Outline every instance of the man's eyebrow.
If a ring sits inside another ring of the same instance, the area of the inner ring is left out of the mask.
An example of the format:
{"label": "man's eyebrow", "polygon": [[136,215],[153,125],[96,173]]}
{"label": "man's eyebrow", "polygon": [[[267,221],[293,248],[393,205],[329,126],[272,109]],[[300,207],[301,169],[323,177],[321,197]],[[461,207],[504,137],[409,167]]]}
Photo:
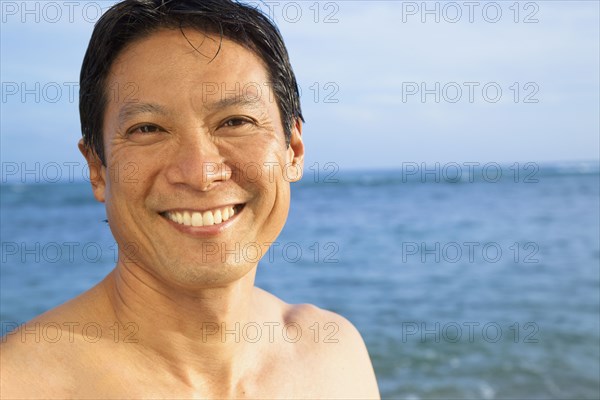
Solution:
{"label": "man's eyebrow", "polygon": [[119,112],[119,121],[121,124],[130,118],[138,114],[147,113],[159,114],[164,116],[168,113],[165,108],[157,104],[149,103],[139,103],[128,103],[123,106]]}
{"label": "man's eyebrow", "polygon": [[[163,106],[152,103],[142,103],[136,102],[134,103],[127,103],[119,110],[119,123],[123,124],[129,119],[139,114],[148,113],[158,114],[164,116],[168,114],[168,112]],[[219,110],[234,106],[246,107],[256,109],[263,109],[265,103],[257,97],[248,97],[236,96],[234,97],[227,97],[214,102],[205,103],[204,107],[211,111],[215,110]]]}
{"label": "man's eyebrow", "polygon": [[256,96],[252,97],[236,96],[232,96],[230,97],[226,97],[217,101],[205,103],[204,107],[211,111],[216,110],[224,109],[229,107],[236,106],[252,108],[258,109],[263,108],[265,104],[260,98]]}

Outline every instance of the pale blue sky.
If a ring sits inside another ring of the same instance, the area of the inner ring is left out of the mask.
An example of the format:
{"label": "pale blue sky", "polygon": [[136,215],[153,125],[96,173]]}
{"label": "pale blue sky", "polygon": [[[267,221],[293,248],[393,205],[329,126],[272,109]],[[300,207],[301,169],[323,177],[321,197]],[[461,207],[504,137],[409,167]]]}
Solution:
{"label": "pale blue sky", "polygon": [[[399,167],[403,162],[531,162],[599,160],[599,6],[597,1],[548,1],[526,2],[477,2],[473,10],[461,3],[426,2],[429,9],[438,8],[439,23],[435,14],[422,14],[422,2],[361,1],[303,2],[268,2],[260,7],[271,12],[284,35],[303,94],[303,108],[307,123],[304,131],[308,164],[334,162],[342,169]],[[0,133],[2,162],[35,163],[83,161],[75,146],[80,135],[77,96],[69,99],[69,87],[77,83],[81,63],[99,7],[106,8],[111,2],[27,2],[28,14],[20,2],[3,1],[2,6],[1,57],[2,109]],[[439,81],[439,104],[433,92],[421,100],[421,84],[434,91]],[[23,86],[34,90],[39,81],[39,102],[31,92],[22,99]],[[54,103],[57,87],[62,87],[59,101]],[[492,102],[499,87],[502,93],[497,102]],[[469,87],[473,88],[473,101],[469,102]],[[527,95],[537,103],[524,103]],[[463,96],[455,102],[458,87]],[[515,104],[517,86],[520,96]],[[526,18],[537,22],[523,23]]]}

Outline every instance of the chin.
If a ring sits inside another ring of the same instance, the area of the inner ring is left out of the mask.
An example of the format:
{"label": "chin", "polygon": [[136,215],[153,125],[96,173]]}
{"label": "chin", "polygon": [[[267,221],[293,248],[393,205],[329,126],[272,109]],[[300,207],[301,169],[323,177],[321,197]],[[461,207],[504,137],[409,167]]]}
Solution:
{"label": "chin", "polygon": [[210,264],[205,263],[201,265],[195,264],[183,264],[179,263],[175,265],[172,264],[167,267],[165,273],[161,274],[166,283],[188,290],[193,290],[228,286],[245,277],[248,273],[254,269],[255,265],[243,264],[237,264],[233,265],[220,263]]}

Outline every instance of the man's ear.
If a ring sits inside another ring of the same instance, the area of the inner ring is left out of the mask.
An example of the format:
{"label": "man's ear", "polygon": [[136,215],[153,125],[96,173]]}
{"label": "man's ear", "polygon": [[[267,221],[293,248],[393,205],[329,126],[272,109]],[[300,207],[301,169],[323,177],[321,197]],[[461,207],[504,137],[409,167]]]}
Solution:
{"label": "man's ear", "polygon": [[86,159],[89,169],[89,174],[94,196],[97,201],[104,203],[105,199],[106,177],[106,170],[96,153],[85,145],[83,139],[80,139],[78,143],[79,150]]}
{"label": "man's ear", "polygon": [[302,139],[302,120],[298,117],[291,133],[290,144],[288,150],[288,165],[292,165],[288,168],[286,165],[286,177],[289,182],[294,182],[298,181],[302,178],[304,165],[304,145]]}

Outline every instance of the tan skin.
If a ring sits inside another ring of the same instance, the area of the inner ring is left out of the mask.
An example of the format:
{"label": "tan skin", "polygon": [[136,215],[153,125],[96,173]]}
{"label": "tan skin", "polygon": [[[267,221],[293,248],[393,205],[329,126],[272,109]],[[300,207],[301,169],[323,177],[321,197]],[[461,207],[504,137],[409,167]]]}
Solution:
{"label": "tan skin", "polygon": [[[105,167],[81,141],[79,146],[90,167],[94,197],[105,204],[110,227],[121,250],[116,267],[102,282],[80,296],[28,322],[29,331],[39,330],[40,340],[20,330],[7,336],[1,347],[1,398],[299,398],[379,399],[376,380],[363,340],[352,324],[339,315],[308,305],[290,305],[253,285],[258,261],[222,251],[205,251],[207,243],[225,245],[228,250],[253,244],[265,254],[285,224],[290,204],[290,182],[300,180],[304,154],[300,120],[294,126],[290,146],[286,145],[280,114],[268,81],[266,69],[257,55],[225,38],[219,53],[212,61],[219,39],[190,29],[185,34],[199,51],[195,51],[178,30],[161,30],[127,47],[112,66],[108,87],[128,89],[111,93],[104,117]],[[225,228],[215,231],[179,228],[164,215],[174,210],[208,210],[231,204],[245,205]],[[55,325],[62,329],[61,340],[51,343],[56,336]],[[85,324],[95,327],[83,333]],[[256,166],[263,169],[257,180]],[[253,163],[252,175],[245,167]]]}

